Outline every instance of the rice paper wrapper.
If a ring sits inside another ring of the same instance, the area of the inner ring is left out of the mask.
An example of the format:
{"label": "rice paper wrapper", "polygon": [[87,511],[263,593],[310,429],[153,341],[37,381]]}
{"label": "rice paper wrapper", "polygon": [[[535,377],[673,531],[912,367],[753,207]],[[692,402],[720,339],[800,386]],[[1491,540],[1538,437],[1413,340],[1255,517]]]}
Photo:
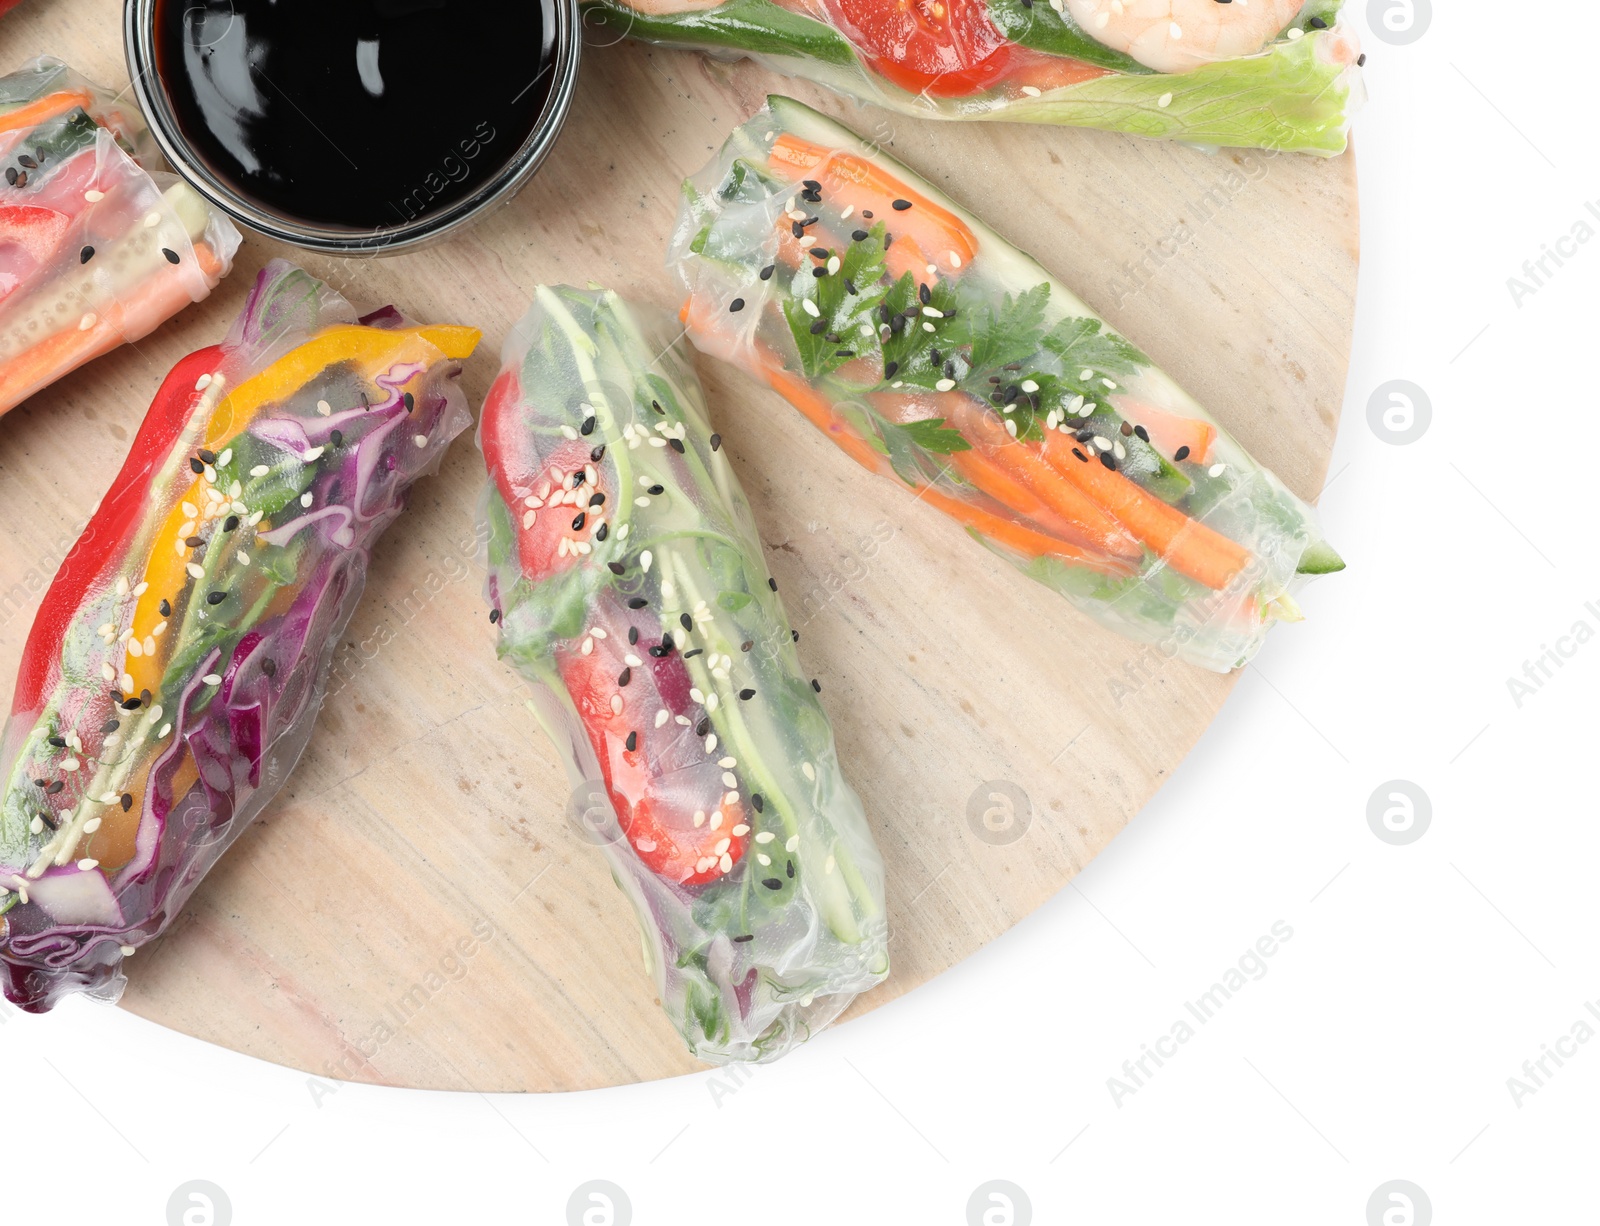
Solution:
{"label": "rice paper wrapper", "polygon": [[1106,626],[1215,672],[1241,666],[1258,650],[1273,621],[1300,618],[1293,593],[1309,576],[1345,565],[1323,538],[1314,511],[1248,454],[1208,413],[1059,281],[932,185],[834,121],[790,99],[773,97],[685,187],[669,259],[689,294],[683,316],[694,344],[774,387],[861,465],[893,479],[960,523],[972,537]]}
{"label": "rice paper wrapper", "polygon": [[189,304],[203,300],[229,270],[241,238],[230,220],[164,168],[139,111],[47,57],[0,79],[0,414],[74,369],[124,343],[138,341]]}
{"label": "rice paper wrapper", "polygon": [[487,467],[488,595],[500,629],[499,654],[534,685],[533,708],[566,764],[574,790],[569,817],[600,848],[640,920],[646,961],[668,1016],[697,1058],[714,1063],[773,1060],[826,1024],[888,972],[883,866],[859,799],[843,776],[823,701],[801,670],[787,616],[765,563],[749,508],[710,421],[676,321],[597,288],[543,287],[505,345],[502,370],[479,423]]}
{"label": "rice paper wrapper", "polygon": [[265,267],[226,341],[181,361],[156,396],[125,466],[48,591],[29,638],[0,747],[0,965],[7,999],[38,1012],[73,990],[115,1001],[124,986],[123,961],[166,929],[206,873],[284,783],[312,734],[335,646],[361,595],[372,545],[403,508],[410,485],[436,467],[450,441],[471,423],[455,377],[478,335],[473,329],[415,326],[390,307],[363,320],[336,292],[297,268],[278,260]]}

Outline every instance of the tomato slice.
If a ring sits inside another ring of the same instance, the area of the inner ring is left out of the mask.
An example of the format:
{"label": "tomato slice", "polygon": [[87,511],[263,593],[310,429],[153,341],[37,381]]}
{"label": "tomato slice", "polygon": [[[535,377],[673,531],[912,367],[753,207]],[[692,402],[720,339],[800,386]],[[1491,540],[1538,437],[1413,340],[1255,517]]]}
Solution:
{"label": "tomato slice", "polygon": [[71,217],[52,209],[31,205],[0,206],[0,299],[22,283],[39,267],[52,259],[71,223]]}
{"label": "tomato slice", "polygon": [[[750,834],[739,790],[728,785],[724,751],[708,753],[697,723],[705,718],[704,708],[690,696],[691,680],[676,647],[655,655],[665,645],[661,625],[646,613],[628,612],[613,594],[597,597],[582,637],[557,651],[557,667],[587,732],[622,831],[643,863],[661,878],[697,887],[727,874],[744,856]],[[630,642],[629,629],[638,630],[637,642]]]}
{"label": "tomato slice", "polygon": [[990,88],[1006,75],[1015,48],[990,21],[981,0],[828,0],[844,34],[866,55],[875,71],[909,92],[939,97],[962,97]]}

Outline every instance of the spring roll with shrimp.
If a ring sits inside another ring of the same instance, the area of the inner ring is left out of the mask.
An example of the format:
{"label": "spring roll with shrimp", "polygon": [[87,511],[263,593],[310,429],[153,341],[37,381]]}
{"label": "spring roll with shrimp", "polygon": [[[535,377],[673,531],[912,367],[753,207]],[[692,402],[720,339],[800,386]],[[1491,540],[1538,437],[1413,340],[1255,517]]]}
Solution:
{"label": "spring roll with shrimp", "polygon": [[669,316],[631,305],[610,291],[543,286],[503,350],[503,369],[485,404],[478,433],[488,470],[489,598],[501,655],[535,686],[535,710],[579,787],[579,811],[636,911],[659,999],[693,1054],[707,1062],[771,1061],[820,1028],[888,973],[883,867],[858,798],[842,774],[817,685],[802,674],[791,630],[741,489],[714,432],[679,329]]}
{"label": "spring roll with shrimp", "polygon": [[1114,629],[1218,672],[1240,666],[1255,653],[1272,621],[1299,617],[1292,593],[1306,576],[1341,569],[1344,563],[1323,539],[1314,514],[1143,354],[1038,265],[918,176],[833,121],[792,100],[774,96],[685,188],[670,257],[689,293],[683,317],[694,344],[770,384],[864,467],[892,477],[956,520],[977,540]]}
{"label": "spring roll with shrimp", "polygon": [[311,735],[333,652],[363,587],[371,546],[404,507],[408,489],[470,422],[455,376],[480,335],[472,328],[414,326],[391,307],[360,320],[340,295],[302,271],[276,260],[264,269],[228,339],[179,361],[159,390],[120,473],[44,596],[24,651],[0,751],[0,973],[6,997],[24,1009],[42,1012],[73,990],[114,1001],[124,986],[123,962],[166,929],[212,864],[281,787]]}
{"label": "spring roll with shrimp", "polygon": [[1215,146],[1253,147],[1331,155],[1345,149],[1350,116],[1364,98],[1359,40],[1340,16],[1343,0],[978,0],[915,3],[876,0],[582,0],[586,24],[656,44],[696,48],[724,57],[748,55],[776,71],[816,82],[866,102],[921,117],[1035,122],[1090,127]]}

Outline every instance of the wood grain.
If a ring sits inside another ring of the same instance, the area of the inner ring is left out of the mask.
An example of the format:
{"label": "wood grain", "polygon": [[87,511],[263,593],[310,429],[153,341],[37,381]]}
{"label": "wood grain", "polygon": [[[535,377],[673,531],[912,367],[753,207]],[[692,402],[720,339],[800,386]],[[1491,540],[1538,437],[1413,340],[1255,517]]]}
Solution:
{"label": "wood grain", "polygon": [[[494,660],[476,553],[477,450],[462,440],[380,546],[313,744],[281,796],[204,883],[170,933],[131,964],[125,1008],[192,1035],[314,1074],[411,1087],[562,1091],[660,1077],[697,1068],[659,1010],[641,964],[633,920],[599,858],[564,822],[565,777],[525,707],[522,685]],[[788,91],[873,136],[1039,257],[1207,405],[1299,494],[1314,499],[1324,478],[1346,377],[1358,254],[1354,160],[1216,153],[1073,130],[922,123],[857,108],[754,68],[630,45],[587,48],[570,125],[545,168],[519,197],[463,238],[379,262],[302,261],[365,309],[392,300],[423,320],[474,323],[490,338],[463,376],[476,406],[496,369],[496,345],[539,281],[598,281],[666,307],[678,296],[662,260],[678,187],[770,89]],[[1233,682],[1166,661],[1101,630],[970,542],[948,521],[882,481],[870,481],[790,409],[739,374],[701,360],[714,412],[757,513],[770,557],[890,869],[893,976],[853,1011],[881,1006],[966,957],[1057,892],[1139,811],[1221,707]],[[12,675],[40,593],[109,482],[161,376],[179,356],[221,336],[264,260],[293,253],[252,237],[220,290],[151,337],[65,379],[0,422],[0,675]],[[0,72],[47,50],[107,84],[125,84],[116,0],[31,0],[0,24]],[[1026,834],[998,846],[977,837],[967,806],[984,781],[1004,781],[1026,796]],[[1311,641],[1313,624],[1276,631]],[[420,165],[435,134],[417,134]]]}

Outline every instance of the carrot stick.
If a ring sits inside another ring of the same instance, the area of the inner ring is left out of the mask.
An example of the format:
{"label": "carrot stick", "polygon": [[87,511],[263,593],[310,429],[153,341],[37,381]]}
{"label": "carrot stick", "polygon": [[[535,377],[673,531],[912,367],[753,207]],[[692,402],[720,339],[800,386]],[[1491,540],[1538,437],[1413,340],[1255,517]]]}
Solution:
{"label": "carrot stick", "polygon": [[12,110],[0,114],[0,133],[26,127],[31,127],[76,107],[88,109],[94,101],[86,90],[71,91],[57,91]]}
{"label": "carrot stick", "polygon": [[1125,525],[1178,572],[1213,589],[1223,589],[1247,564],[1251,555],[1242,546],[1159,499],[1068,440],[1059,444],[1053,439],[1042,449],[1045,462]]}
{"label": "carrot stick", "polygon": [[1062,479],[1043,460],[1036,446],[1013,439],[996,416],[985,405],[962,392],[934,394],[943,418],[989,459],[1006,468],[1054,512],[1077,526],[1094,548],[1109,555],[1135,561],[1143,552],[1114,513]]}
{"label": "carrot stick", "polygon": [[[769,168],[794,183],[810,177],[823,184],[825,192],[860,212],[874,212],[874,220],[885,220],[897,244],[911,237],[930,260],[947,273],[956,271],[976,255],[978,247],[975,235],[959,217],[915,191],[867,159],[805,140],[790,133],[779,134],[769,154]],[[896,201],[910,202],[910,209],[896,210],[893,206]]]}
{"label": "carrot stick", "polygon": [[926,485],[918,493],[919,498],[995,543],[1029,558],[1053,556],[1107,575],[1121,577],[1133,573],[1133,568],[1120,560],[1109,558],[1012,522]]}

